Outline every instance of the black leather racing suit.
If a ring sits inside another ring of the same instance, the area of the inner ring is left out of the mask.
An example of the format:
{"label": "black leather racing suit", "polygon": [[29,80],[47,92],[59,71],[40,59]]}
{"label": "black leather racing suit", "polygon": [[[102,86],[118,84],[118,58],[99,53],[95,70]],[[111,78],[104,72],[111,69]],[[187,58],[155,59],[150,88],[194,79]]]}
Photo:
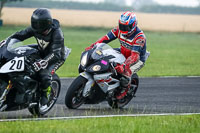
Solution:
{"label": "black leather racing suit", "polygon": [[51,74],[52,70],[56,70],[64,63],[65,59],[65,58],[64,37],[60,27],[59,22],[58,20],[53,19],[53,22],[52,27],[50,31],[47,35],[42,35],[37,33],[33,31],[31,27],[29,27],[16,33],[9,37],[10,38],[15,38],[21,41],[23,41],[31,37],[35,37],[37,41],[38,45],[38,49],[40,54],[40,57],[45,60],[48,60],[48,65],[46,69],[41,69],[38,73],[37,79],[42,82],[41,87],[43,90],[47,89],[51,82]]}

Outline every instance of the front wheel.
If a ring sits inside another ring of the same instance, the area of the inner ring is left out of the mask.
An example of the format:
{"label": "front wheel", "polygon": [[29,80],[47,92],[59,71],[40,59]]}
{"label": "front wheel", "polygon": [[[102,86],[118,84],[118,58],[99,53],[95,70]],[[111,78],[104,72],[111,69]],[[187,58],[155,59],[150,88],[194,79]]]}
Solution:
{"label": "front wheel", "polygon": [[[138,87],[139,83],[139,79],[137,74],[133,74],[135,75],[132,75],[131,80],[131,86],[129,90],[127,89],[128,90],[124,90],[126,91],[124,92],[121,92],[125,94],[125,92],[126,92],[126,95],[121,99],[116,99],[114,100],[110,98],[109,100],[108,98],[108,104],[113,108],[122,108],[130,102],[133,97],[134,97]],[[117,95],[119,95],[118,93]]]}
{"label": "front wheel", "polygon": [[54,73],[53,78],[51,82],[51,93],[49,98],[49,102],[48,102],[47,106],[41,106],[39,103],[39,101],[37,105],[30,107],[28,109],[31,114],[38,116],[42,116],[49,112],[56,102],[58,97],[60,93],[61,83],[59,78],[57,74],[55,74]]}
{"label": "front wheel", "polygon": [[87,79],[81,76],[78,76],[72,83],[68,89],[68,90],[65,97],[65,102],[66,106],[70,109],[76,109],[81,106],[84,102],[85,100],[83,96],[82,97],[83,89],[84,87],[87,82]]}

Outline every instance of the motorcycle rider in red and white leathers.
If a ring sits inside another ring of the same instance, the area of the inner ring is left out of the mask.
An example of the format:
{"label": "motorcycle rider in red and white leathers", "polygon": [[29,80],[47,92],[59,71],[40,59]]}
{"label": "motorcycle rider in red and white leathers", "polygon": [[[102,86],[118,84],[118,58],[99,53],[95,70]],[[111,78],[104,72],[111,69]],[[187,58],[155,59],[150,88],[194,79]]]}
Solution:
{"label": "motorcycle rider in red and white leathers", "polygon": [[121,80],[121,85],[125,87],[126,87],[130,86],[131,76],[138,71],[143,67],[146,59],[150,52],[146,52],[146,38],[144,33],[138,28],[137,23],[137,19],[135,13],[128,11],[122,14],[119,20],[119,26],[114,28],[104,36],[94,43],[89,47],[88,47],[84,50],[88,50],[98,43],[108,43],[118,38],[121,44],[120,51],[125,57],[126,59],[124,63],[123,64],[119,64],[115,67],[116,71],[122,75],[124,76]]}

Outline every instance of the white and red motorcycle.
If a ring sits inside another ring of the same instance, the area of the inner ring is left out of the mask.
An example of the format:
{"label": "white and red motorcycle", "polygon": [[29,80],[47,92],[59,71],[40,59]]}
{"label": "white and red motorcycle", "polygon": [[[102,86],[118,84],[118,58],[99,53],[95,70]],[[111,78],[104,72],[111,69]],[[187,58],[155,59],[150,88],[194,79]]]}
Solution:
{"label": "white and red motorcycle", "polygon": [[66,92],[65,102],[66,106],[71,109],[75,109],[79,107],[83,104],[97,104],[103,101],[107,101],[109,105],[113,108],[121,108],[128,104],[135,95],[136,92],[139,84],[139,79],[137,74],[134,74],[131,79],[131,87],[129,88],[122,88],[120,85],[120,79],[122,76],[117,73],[114,67],[117,63],[120,64],[124,63],[125,59],[125,57],[119,52],[115,50],[111,47],[108,45],[104,43],[99,43],[101,44],[98,44],[92,49],[88,51],[83,52],[81,56],[81,59],[79,67],[79,71],[80,75],[74,80],[68,89],[67,94]]}

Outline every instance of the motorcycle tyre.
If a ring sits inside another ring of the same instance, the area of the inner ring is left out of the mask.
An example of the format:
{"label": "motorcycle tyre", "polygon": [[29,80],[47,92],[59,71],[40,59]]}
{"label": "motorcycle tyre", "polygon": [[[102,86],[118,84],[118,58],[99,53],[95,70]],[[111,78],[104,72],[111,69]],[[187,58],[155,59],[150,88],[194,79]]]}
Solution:
{"label": "motorcycle tyre", "polygon": [[[107,101],[110,107],[115,108],[113,109],[122,108],[128,104],[132,99],[135,95],[139,84],[139,79],[137,74],[133,74],[131,80],[132,78],[131,84],[137,85],[137,86],[134,91],[134,95],[130,95],[123,97],[127,99],[116,100],[108,99],[108,101]],[[121,101],[122,100],[126,100],[124,102],[120,103]]]}
{"label": "motorcycle tyre", "polygon": [[[57,90],[56,96],[50,101],[49,102],[50,104],[48,105],[47,109],[46,109],[43,111],[41,111],[39,102],[38,100],[38,104],[30,108],[28,108],[29,111],[32,115],[37,116],[42,116],[49,112],[56,102],[58,97],[60,93],[61,85],[60,79],[57,74],[55,74],[53,75],[52,84],[57,85],[56,92]],[[53,103],[50,103],[51,101]]]}
{"label": "motorcycle tyre", "polygon": [[[74,105],[73,100],[74,98],[78,98],[74,95],[76,95],[77,91],[83,91],[83,88],[87,82],[88,80],[85,78],[81,76],[78,76],[72,83],[68,89],[68,90],[65,97],[65,105],[70,109],[76,109],[82,105],[85,101],[85,99],[86,98],[82,97],[82,92],[81,94],[80,101],[76,104],[78,105]],[[82,90],[80,90],[81,88]]]}

